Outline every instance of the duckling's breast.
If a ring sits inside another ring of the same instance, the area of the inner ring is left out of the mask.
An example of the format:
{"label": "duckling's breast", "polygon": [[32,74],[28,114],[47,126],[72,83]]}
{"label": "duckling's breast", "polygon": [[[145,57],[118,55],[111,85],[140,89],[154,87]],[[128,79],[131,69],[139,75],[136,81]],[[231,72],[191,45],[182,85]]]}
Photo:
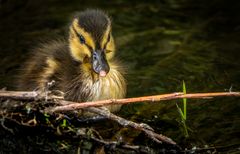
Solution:
{"label": "duckling's breast", "polygon": [[[90,78],[85,78],[83,82],[85,85],[83,84],[83,88],[85,86],[87,91],[88,89],[89,91],[89,95],[86,101],[91,101],[102,100],[111,99],[124,98],[126,94],[126,84],[124,78],[121,73],[116,70],[113,67],[105,77],[101,77],[97,80],[95,81]],[[121,105],[110,105],[112,106],[107,106],[108,109],[113,112],[120,110]]]}
{"label": "duckling's breast", "polygon": [[[124,78],[122,74],[118,71],[117,67],[112,66],[110,69],[109,73],[104,77],[99,77],[98,79],[94,79],[94,78],[90,73],[86,72],[81,72],[81,74],[77,76],[66,84],[63,91],[64,91],[66,95],[65,98],[68,100],[80,102],[93,101],[101,100],[112,99],[124,98],[126,94],[126,83]],[[121,106],[119,105],[111,105],[106,107],[112,112],[115,112],[119,110]]]}
{"label": "duckling's breast", "polygon": [[101,77],[95,82],[93,82],[92,87],[92,98],[89,99],[94,100],[101,100],[115,98],[123,98],[125,95],[126,91],[125,86],[126,88],[125,82],[123,77],[118,71],[114,70],[111,70],[106,77]]}

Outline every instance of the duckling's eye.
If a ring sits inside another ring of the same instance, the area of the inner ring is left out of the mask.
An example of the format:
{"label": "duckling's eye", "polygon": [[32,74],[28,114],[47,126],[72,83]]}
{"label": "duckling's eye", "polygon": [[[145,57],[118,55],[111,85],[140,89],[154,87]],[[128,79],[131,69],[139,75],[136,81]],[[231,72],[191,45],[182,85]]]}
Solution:
{"label": "duckling's eye", "polygon": [[73,31],[75,32],[81,43],[81,44],[85,44],[85,39],[82,35],[78,33],[74,27],[73,25]]}
{"label": "duckling's eye", "polygon": [[81,43],[81,44],[85,44],[85,39],[80,33],[79,35],[79,39]]}

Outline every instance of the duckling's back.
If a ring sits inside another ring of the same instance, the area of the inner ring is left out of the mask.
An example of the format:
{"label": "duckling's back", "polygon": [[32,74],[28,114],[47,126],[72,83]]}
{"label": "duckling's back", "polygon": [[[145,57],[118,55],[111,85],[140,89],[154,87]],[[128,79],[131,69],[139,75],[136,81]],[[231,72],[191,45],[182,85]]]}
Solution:
{"label": "duckling's back", "polygon": [[[60,73],[66,71],[67,69],[65,68],[71,68],[71,66],[65,66],[68,65],[72,65],[72,59],[69,53],[69,50],[66,42],[62,41],[54,41],[49,43],[43,44],[39,47],[34,49],[29,57],[29,60],[25,63],[20,71],[20,76],[18,82],[18,89],[21,90],[35,90],[33,89],[45,90],[46,87],[48,82],[55,81],[57,84],[61,79],[62,78]],[[59,85],[55,84],[55,88],[60,89]],[[59,70],[61,69],[59,68],[63,69],[65,70]]]}

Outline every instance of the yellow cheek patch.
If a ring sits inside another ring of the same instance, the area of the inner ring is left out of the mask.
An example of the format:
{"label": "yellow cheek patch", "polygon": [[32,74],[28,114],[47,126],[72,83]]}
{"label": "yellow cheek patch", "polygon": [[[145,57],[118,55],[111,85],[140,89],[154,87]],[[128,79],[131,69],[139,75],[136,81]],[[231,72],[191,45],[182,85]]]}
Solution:
{"label": "yellow cheek patch", "polygon": [[101,48],[103,49],[105,44],[107,43],[109,35],[110,35],[111,26],[109,25],[108,24],[107,30],[106,30],[102,39]]}
{"label": "yellow cheek patch", "polygon": [[[87,44],[92,47],[94,47],[94,42],[91,35],[84,30],[84,29],[79,26],[78,21],[77,19],[74,19],[73,24],[73,26],[78,33],[79,34],[81,34],[85,39],[86,44]],[[75,37],[78,37],[76,35],[75,33]]]}
{"label": "yellow cheek patch", "polygon": [[115,45],[113,37],[111,35],[110,40],[107,45],[106,48],[106,58],[109,60],[114,56],[115,52]]}
{"label": "yellow cheek patch", "polygon": [[[69,42],[72,56],[77,60],[82,61],[85,57],[86,56],[91,57],[91,52],[87,46],[87,45],[93,48],[94,46],[94,42],[90,34],[85,31],[84,29],[79,26],[78,21],[77,19],[74,19],[72,27],[70,29],[70,33]],[[79,39],[77,34],[76,33],[83,36],[86,44],[82,44]]]}
{"label": "yellow cheek patch", "polygon": [[[103,49],[105,47],[106,55],[107,60],[109,60],[114,56],[115,46],[114,40],[111,34],[111,25],[108,25],[107,30],[106,30],[102,39],[101,48]],[[108,40],[109,38],[110,35],[110,40]],[[106,45],[106,48],[105,46]]]}
{"label": "yellow cheek patch", "polygon": [[90,57],[91,56],[91,52],[89,50],[87,46],[83,45],[79,42],[78,38],[74,37],[68,42],[70,42],[70,46],[72,57],[77,60],[82,62],[83,60],[86,56]]}

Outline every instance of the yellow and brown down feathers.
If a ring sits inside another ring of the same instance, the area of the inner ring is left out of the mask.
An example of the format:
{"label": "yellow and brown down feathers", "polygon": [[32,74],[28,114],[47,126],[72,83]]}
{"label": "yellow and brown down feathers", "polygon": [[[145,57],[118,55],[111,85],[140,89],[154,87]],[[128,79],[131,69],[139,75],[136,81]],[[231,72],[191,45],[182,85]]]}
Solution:
{"label": "yellow and brown down feathers", "polygon": [[[55,81],[55,85],[51,88],[54,90],[59,90],[65,93],[65,99],[68,100],[81,102],[125,97],[126,91],[126,83],[121,71],[121,66],[116,61],[114,57],[115,51],[115,46],[111,31],[111,22],[108,16],[100,10],[87,10],[75,16],[69,28],[69,37],[67,41],[53,41],[38,48],[33,51],[33,55],[25,65],[19,85],[19,89],[24,90],[33,90],[36,88],[45,89],[48,82]],[[119,110],[119,106],[109,106],[110,111],[115,111]]]}

